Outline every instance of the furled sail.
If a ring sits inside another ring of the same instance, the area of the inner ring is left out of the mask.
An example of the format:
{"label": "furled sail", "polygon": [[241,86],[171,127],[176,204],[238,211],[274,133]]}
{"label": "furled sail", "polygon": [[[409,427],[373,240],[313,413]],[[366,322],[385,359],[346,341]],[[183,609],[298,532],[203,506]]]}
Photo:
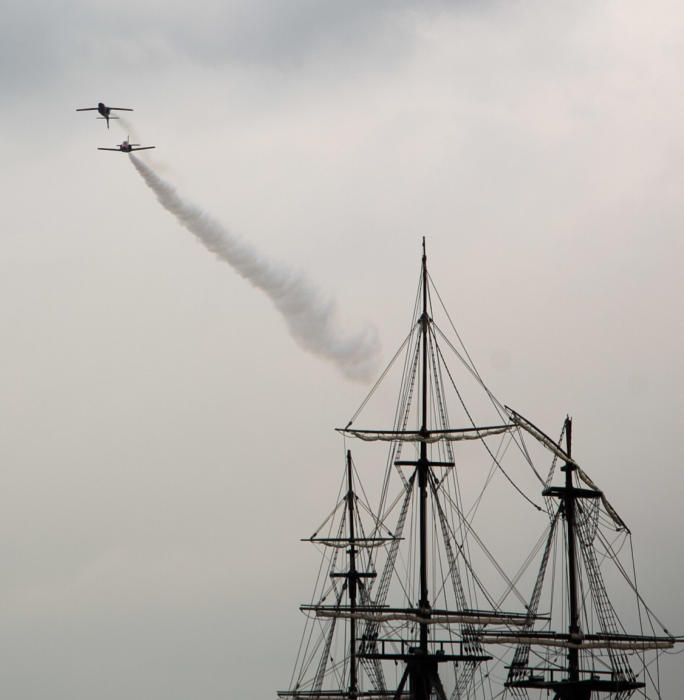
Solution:
{"label": "furled sail", "polygon": [[525,616],[489,615],[485,613],[455,613],[433,615],[426,617],[414,613],[400,612],[391,612],[381,613],[361,611],[353,612],[331,609],[316,609],[316,616],[323,618],[333,618],[354,619],[380,623],[396,621],[422,623],[432,625],[466,624],[483,625],[526,625],[528,620]]}
{"label": "furled sail", "polygon": [[573,641],[566,638],[544,637],[533,635],[504,635],[491,634],[480,637],[480,641],[484,644],[520,644],[583,650],[591,650],[602,649],[632,651],[637,652],[650,650],[667,649],[673,648],[676,640],[667,638],[652,638],[630,639],[609,638],[601,639],[592,638]]}
{"label": "furled sail", "polygon": [[602,492],[574,459],[540,429],[516,411],[505,405],[505,408],[513,424],[522,428],[544,446],[557,457],[569,464],[573,465],[580,479],[589,487],[601,493],[601,500],[606,511],[614,522],[618,529],[629,531],[630,530]]}
{"label": "furled sail", "polygon": [[371,442],[377,441],[394,442],[421,442],[432,444],[439,442],[451,442],[480,439],[509,432],[517,427],[512,424],[477,428],[446,430],[432,430],[426,435],[418,431],[386,431],[355,429],[347,428],[338,430],[345,435]]}

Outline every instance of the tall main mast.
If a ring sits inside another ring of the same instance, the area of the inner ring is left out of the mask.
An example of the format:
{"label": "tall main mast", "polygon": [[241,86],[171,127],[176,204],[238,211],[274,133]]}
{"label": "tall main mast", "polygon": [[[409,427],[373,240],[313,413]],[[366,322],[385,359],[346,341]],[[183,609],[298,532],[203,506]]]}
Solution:
{"label": "tall main mast", "polygon": [[[472,690],[476,670],[481,663],[492,659],[479,642],[484,628],[489,625],[526,625],[530,614],[500,611],[485,592],[491,609],[482,610],[472,605],[482,584],[469,579],[468,587],[464,586],[458,559],[463,554],[465,576],[472,574],[463,548],[466,534],[455,532],[447,514],[450,509],[457,509],[448,490],[451,479],[439,478],[435,470],[454,468],[451,443],[463,440],[478,440],[512,431],[513,424],[474,424],[466,408],[469,427],[453,427],[449,424],[442,369],[446,371],[456,393],[462,399],[437,343],[438,329],[432,316],[426,246],[423,238],[418,296],[410,333],[405,342],[407,353],[401,391],[393,428],[386,430],[350,428],[358,412],[341,432],[352,437],[391,442],[389,467],[409,467],[406,471],[399,469],[403,486],[395,504],[401,503],[396,527],[392,528],[394,543],[389,547],[379,585],[370,604],[357,607],[356,617],[365,621],[356,658],[364,660],[364,668],[382,668],[379,662],[400,662],[404,670],[391,697],[412,700],[448,699],[439,674],[440,663],[451,666],[447,673],[456,686],[449,695],[462,698]],[[410,538],[411,576],[416,576],[415,584],[401,585],[400,596],[404,596],[407,604],[400,607],[386,605],[390,582],[397,574],[398,544],[409,512],[413,513]],[[431,601],[428,572],[442,565],[442,581],[436,581]],[[415,451],[411,459],[401,459],[403,444],[413,444]],[[487,455],[496,458],[485,444]],[[439,461],[442,454],[449,460]]]}
{"label": "tall main mast", "polygon": [[[430,329],[432,321],[429,312],[429,292],[425,238],[422,239],[422,251],[420,293],[421,299],[421,314],[418,320],[420,359],[419,369],[420,385],[419,429],[416,437],[419,447],[418,460],[395,460],[395,466],[412,466],[415,470],[418,493],[418,547],[419,569],[419,597],[417,608],[407,612],[417,617],[419,621],[418,647],[402,643],[402,653],[385,653],[384,649],[363,654],[364,658],[401,661],[407,665],[394,698],[402,697],[404,686],[408,682],[410,700],[428,700],[434,696],[446,700],[446,696],[438,671],[439,664],[444,662],[477,664],[492,658],[477,648],[461,648],[452,653],[446,652],[442,644],[434,640],[430,643],[429,630],[433,613],[428,590],[428,501],[433,467],[454,467],[454,461],[435,461],[428,456],[428,444],[432,435],[428,414],[430,381],[429,366]],[[411,431],[397,431],[397,438],[403,433]]]}
{"label": "tall main mast", "polygon": [[[428,389],[428,373],[427,352],[429,321],[428,311],[427,262],[425,243],[423,236],[422,275],[422,315],[420,320],[422,337],[422,391],[421,400],[420,457],[417,465],[420,511],[420,592],[419,607],[423,614],[427,614],[430,607],[428,596],[427,575],[427,502],[428,474],[429,466],[427,456],[427,444],[426,439],[428,435],[427,421]],[[422,622],[420,626],[420,648],[422,653],[427,653],[428,645],[428,626],[426,622]]]}

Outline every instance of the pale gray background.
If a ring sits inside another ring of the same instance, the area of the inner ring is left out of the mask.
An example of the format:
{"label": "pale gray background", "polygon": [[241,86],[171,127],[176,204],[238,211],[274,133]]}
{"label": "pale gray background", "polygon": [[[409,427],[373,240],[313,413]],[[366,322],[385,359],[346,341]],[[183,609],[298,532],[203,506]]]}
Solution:
{"label": "pale gray background", "polygon": [[[420,235],[428,235],[432,273],[492,390],[555,435],[566,411],[575,417],[575,451],[634,530],[642,591],[675,633],[684,633],[681,586],[682,410],[683,406],[682,245],[684,9],[676,2],[264,2],[77,1],[57,3],[10,0],[0,23],[0,183],[2,195],[0,435],[0,694],[13,699],[262,700],[287,684],[302,624],[296,605],[309,596],[317,560],[297,538],[308,535],[333,503],[344,451],[332,428],[345,422],[366,391],[344,381],[333,367],[300,351],[267,299],[211,256],[158,205],[124,156],[94,150],[119,142],[126,133],[73,110],[103,101],[133,108],[138,137],[158,146],[153,160],[166,178],[269,256],[303,270],[336,296],[347,318],[375,322],[387,358],[406,331],[418,272]],[[664,660],[665,697],[675,698],[684,679],[679,656]]]}

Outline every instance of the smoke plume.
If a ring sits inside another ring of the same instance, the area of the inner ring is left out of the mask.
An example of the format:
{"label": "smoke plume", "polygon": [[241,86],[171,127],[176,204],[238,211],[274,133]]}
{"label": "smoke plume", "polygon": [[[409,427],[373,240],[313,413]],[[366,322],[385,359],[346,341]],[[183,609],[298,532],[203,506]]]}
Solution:
{"label": "smoke plume", "polygon": [[146,164],[134,155],[129,154],[133,165],[165,209],[175,216],[182,225],[200,240],[202,244],[252,284],[265,292],[282,315],[293,338],[305,350],[333,362],[347,378],[359,381],[371,380],[377,365],[379,345],[375,328],[367,327],[352,334],[346,334],[337,326],[334,301],[326,298],[304,277],[264,259],[253,247],[231,233],[220,223],[196,206],[183,200],[172,186],[160,177]]}

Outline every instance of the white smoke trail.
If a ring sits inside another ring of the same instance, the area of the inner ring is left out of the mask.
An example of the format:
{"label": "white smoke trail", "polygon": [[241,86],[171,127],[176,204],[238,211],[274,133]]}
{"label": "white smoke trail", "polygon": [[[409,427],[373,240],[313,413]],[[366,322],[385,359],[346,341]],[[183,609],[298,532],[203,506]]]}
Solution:
{"label": "white smoke trail", "polygon": [[368,327],[350,335],[345,334],[337,327],[334,302],[325,298],[308,280],[266,260],[252,247],[229,232],[226,228],[195,205],[185,202],[171,185],[161,178],[147,165],[134,155],[130,154],[131,161],[164,208],[176,217],[180,223],[200,240],[206,248],[231,265],[240,275],[265,292],[283,316],[292,336],[303,349],[334,362],[346,377],[358,381],[371,380],[377,367],[379,344],[375,328]]}

